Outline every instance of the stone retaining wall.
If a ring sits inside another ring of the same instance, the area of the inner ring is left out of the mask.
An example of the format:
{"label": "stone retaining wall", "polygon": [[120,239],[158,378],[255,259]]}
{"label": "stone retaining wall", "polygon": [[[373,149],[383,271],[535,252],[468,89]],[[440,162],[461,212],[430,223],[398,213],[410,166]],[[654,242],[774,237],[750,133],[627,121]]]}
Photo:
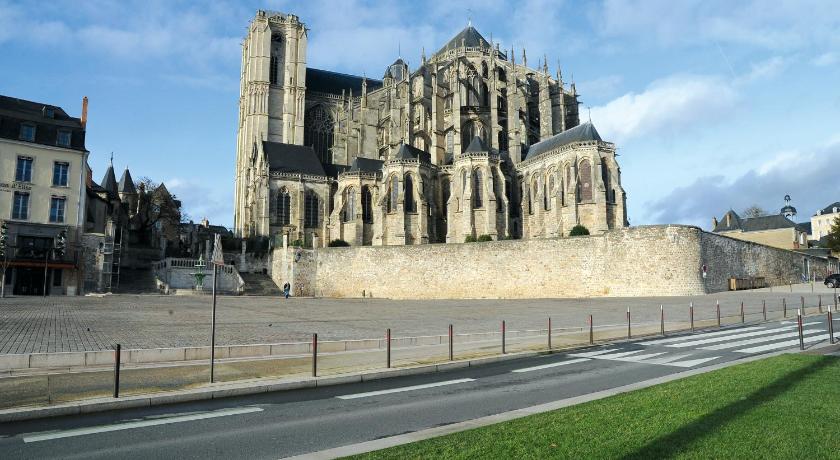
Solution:
{"label": "stone retaining wall", "polygon": [[[726,290],[728,277],[764,276],[770,284],[781,284],[800,279],[806,259],[810,270],[829,270],[827,259],[778,249],[708,233],[692,226],[668,225],[624,228],[597,235],[582,237],[453,244],[429,244],[409,246],[373,246],[308,250],[280,247],[274,253],[272,276],[279,286],[290,280],[295,294],[322,297],[353,297],[370,296],[381,298],[542,298],[567,297],[693,295]],[[702,276],[702,266],[707,265],[707,279]]]}

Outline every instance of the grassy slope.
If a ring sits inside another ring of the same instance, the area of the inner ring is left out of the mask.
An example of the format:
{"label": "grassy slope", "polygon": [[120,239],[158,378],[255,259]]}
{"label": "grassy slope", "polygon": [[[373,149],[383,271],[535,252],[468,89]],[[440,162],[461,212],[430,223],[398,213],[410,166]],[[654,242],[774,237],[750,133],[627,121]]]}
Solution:
{"label": "grassy slope", "polygon": [[669,457],[688,458],[840,458],[840,359],[834,357],[803,355],[782,355],[559,410],[358,456],[364,458],[633,458],[645,459]]}

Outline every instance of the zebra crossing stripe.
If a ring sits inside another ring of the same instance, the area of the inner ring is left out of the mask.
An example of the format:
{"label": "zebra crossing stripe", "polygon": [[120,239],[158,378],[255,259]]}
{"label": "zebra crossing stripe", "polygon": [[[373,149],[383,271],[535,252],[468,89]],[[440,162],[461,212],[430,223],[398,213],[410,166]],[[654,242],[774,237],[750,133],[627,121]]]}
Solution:
{"label": "zebra crossing stripe", "polygon": [[590,352],[578,353],[570,355],[568,356],[581,357],[594,357],[608,353],[616,351],[618,351],[618,349],[605,349],[603,350],[596,351],[594,352]]}
{"label": "zebra crossing stripe", "polygon": [[668,347],[677,348],[690,347],[712,343],[728,341],[730,340],[772,334],[791,330],[797,326],[787,326],[782,328],[772,329],[768,329],[718,337],[707,338],[703,339],[674,344],[666,345]]}
{"label": "zebra crossing stripe", "polygon": [[[645,350],[639,349],[641,350],[627,351],[618,353],[606,354],[601,354],[589,356],[586,354],[571,354],[568,356],[577,357],[589,357],[599,359],[606,359],[611,360],[643,352]],[[614,349],[610,351],[615,351]]]}
{"label": "zebra crossing stripe", "polygon": [[748,327],[722,331],[689,335],[678,337],[642,342],[639,344],[646,345],[657,345],[673,343],[684,341],[696,340],[701,338],[710,337],[741,333],[742,332],[764,329],[764,327],[752,326],[753,327]]}
{"label": "zebra crossing stripe", "polygon": [[[769,336],[765,336],[751,339],[709,346],[701,348],[705,350],[721,350],[768,342],[776,341],[793,337],[798,337],[798,331]],[[812,329],[808,330],[804,330],[802,335],[810,335],[825,331],[818,329]]]}
{"label": "zebra crossing stripe", "polygon": [[698,359],[682,361],[677,361],[671,362],[665,365],[686,368],[693,367],[719,358],[719,356],[714,356],[712,357],[702,358]]}
{"label": "zebra crossing stripe", "polygon": [[[794,347],[799,345],[799,340],[797,339],[783,342],[779,342],[766,345],[760,346],[737,350],[733,350],[738,353],[757,353],[785,348]],[[811,336],[802,338],[804,343],[812,343],[825,340],[825,337],[821,335]]]}

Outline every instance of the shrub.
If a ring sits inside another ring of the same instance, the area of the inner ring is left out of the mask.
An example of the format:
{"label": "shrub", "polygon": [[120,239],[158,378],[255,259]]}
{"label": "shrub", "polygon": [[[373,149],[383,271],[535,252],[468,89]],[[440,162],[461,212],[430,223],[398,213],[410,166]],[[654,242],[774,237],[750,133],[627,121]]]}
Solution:
{"label": "shrub", "polygon": [[477,242],[483,242],[492,241],[492,237],[488,234],[482,234],[477,238]]}
{"label": "shrub", "polygon": [[334,239],[328,243],[328,247],[347,247],[352,246],[347,241],[340,239]]}
{"label": "shrub", "polygon": [[588,229],[584,226],[580,225],[575,225],[571,230],[569,234],[569,236],[577,236],[590,235],[590,233]]}
{"label": "shrub", "polygon": [[464,242],[467,243],[472,243],[477,241],[476,237],[472,235],[467,235],[465,238]]}
{"label": "shrub", "polygon": [[303,241],[299,239],[295,239],[297,240],[293,240],[290,244],[293,248],[294,247],[298,248],[303,247]]}

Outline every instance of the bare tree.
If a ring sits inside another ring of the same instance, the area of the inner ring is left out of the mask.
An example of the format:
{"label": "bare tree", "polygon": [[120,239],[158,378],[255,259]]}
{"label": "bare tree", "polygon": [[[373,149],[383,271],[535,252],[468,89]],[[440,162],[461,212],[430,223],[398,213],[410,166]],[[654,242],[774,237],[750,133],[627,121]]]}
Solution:
{"label": "bare tree", "polygon": [[768,214],[766,210],[755,204],[750,206],[743,211],[743,217],[749,218],[753,218],[767,216]]}

